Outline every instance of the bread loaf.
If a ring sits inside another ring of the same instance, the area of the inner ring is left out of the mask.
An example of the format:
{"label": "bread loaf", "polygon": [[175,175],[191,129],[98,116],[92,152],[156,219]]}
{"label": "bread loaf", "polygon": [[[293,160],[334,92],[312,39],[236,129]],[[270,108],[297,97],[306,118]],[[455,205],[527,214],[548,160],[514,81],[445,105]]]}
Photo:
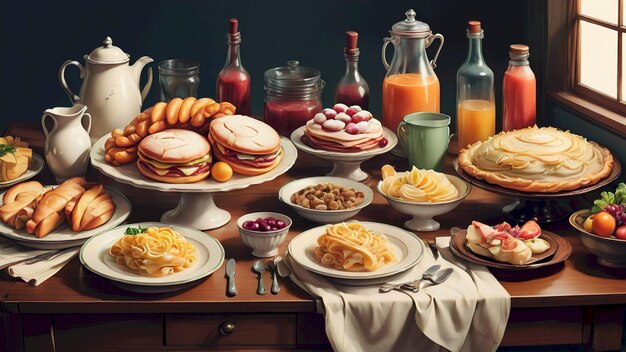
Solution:
{"label": "bread loaf", "polygon": [[29,181],[11,187],[3,196],[3,204],[0,208],[0,220],[13,228],[20,229],[24,227],[26,222],[32,217],[36,201],[44,192],[44,187],[39,182],[33,181]]}
{"label": "bread loaf", "polygon": [[31,219],[26,222],[26,231],[30,234],[34,234],[40,238],[45,236],[61,224],[64,220],[63,213],[67,204],[71,199],[84,193],[86,189],[93,185],[89,183],[82,177],[75,177],[65,181],[55,189],[45,193],[37,205]]}
{"label": "bread loaf", "polygon": [[101,185],[97,185],[69,201],[65,207],[65,215],[72,231],[76,231],[90,230],[99,226],[107,222],[112,216],[116,208],[110,196],[104,192],[104,187]]}

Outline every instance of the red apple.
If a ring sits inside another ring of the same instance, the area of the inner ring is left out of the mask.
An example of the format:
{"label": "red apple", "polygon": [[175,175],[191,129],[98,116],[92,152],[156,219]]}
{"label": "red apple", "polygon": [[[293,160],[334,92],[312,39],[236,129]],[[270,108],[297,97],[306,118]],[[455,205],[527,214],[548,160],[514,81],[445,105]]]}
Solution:
{"label": "red apple", "polygon": [[619,239],[626,240],[626,225],[622,225],[618,227],[615,232],[615,237]]}

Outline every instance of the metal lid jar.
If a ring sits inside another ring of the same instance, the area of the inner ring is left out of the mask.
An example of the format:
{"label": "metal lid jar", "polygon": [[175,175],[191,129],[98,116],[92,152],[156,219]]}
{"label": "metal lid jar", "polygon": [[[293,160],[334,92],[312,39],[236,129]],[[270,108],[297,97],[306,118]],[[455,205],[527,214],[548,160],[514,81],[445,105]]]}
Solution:
{"label": "metal lid jar", "polygon": [[296,129],[305,125],[307,121],[313,118],[315,114],[321,111],[323,106],[321,95],[325,83],[321,78],[321,72],[314,68],[300,66],[298,61],[288,61],[286,66],[268,69],[264,74],[265,88],[266,93],[264,115],[265,122],[278,131],[280,135],[288,136]]}

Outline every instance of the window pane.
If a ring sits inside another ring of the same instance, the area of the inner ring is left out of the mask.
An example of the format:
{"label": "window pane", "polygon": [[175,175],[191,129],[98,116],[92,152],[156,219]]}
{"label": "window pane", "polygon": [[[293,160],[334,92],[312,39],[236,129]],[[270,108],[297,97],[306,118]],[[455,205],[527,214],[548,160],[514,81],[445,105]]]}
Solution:
{"label": "window pane", "polygon": [[580,41],[581,45],[580,50],[580,77],[581,83],[589,87],[602,92],[614,98],[617,98],[617,31],[612,30],[583,21],[580,21]]}
{"label": "window pane", "polygon": [[621,33],[622,47],[622,80],[621,85],[622,95],[621,99],[622,101],[626,101],[626,34]]}
{"label": "window pane", "polygon": [[580,10],[581,14],[582,14],[612,23],[617,25],[618,15],[618,0],[581,0]]}

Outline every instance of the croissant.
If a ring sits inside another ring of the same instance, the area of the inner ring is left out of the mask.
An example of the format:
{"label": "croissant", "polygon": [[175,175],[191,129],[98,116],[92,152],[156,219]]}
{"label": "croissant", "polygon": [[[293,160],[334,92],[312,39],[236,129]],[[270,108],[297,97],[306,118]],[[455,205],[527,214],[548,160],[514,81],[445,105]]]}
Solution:
{"label": "croissant", "polygon": [[65,207],[65,214],[67,221],[70,225],[72,231],[80,231],[93,229],[107,222],[112,216],[116,208],[109,194],[104,193],[104,187],[101,185],[97,185],[69,201]]}
{"label": "croissant", "polygon": [[31,218],[26,223],[26,231],[30,234],[34,234],[40,238],[45,236],[61,224],[65,218],[62,215],[67,204],[71,199],[84,193],[86,189],[94,185],[89,183],[82,177],[75,177],[67,180],[55,189],[45,193],[37,205]]}
{"label": "croissant", "polygon": [[36,181],[29,181],[11,187],[3,196],[3,204],[0,208],[0,220],[12,227],[18,229],[20,229],[24,227],[27,220],[31,218],[38,199],[42,196],[45,191],[44,186],[40,183]]}
{"label": "croissant", "polygon": [[234,114],[236,110],[235,106],[228,102],[217,103],[212,98],[205,98],[197,99],[193,97],[184,98],[174,98],[169,103],[159,102],[139,114],[123,129],[116,129],[111,132],[111,136],[105,143],[105,160],[109,163],[115,165],[128,164],[137,159],[137,144],[147,136],[171,128],[189,129],[202,134],[207,131],[211,119]]}

